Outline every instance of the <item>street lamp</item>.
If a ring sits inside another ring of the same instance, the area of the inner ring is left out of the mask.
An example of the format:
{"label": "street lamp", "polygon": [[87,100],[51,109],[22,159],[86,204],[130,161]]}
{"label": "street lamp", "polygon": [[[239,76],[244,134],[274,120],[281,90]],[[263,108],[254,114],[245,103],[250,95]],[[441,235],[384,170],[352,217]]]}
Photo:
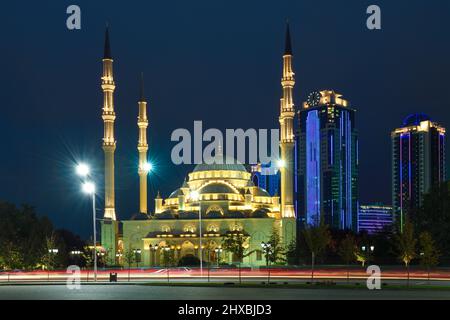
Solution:
{"label": "street lamp", "polygon": [[90,169],[88,165],[84,163],[79,163],[76,167],[76,171],[77,175],[82,176],[80,177],[85,177],[89,175],[90,173]]}
{"label": "street lamp", "polygon": [[286,166],[286,161],[282,159],[279,159],[277,162],[277,166],[280,170],[280,168],[285,168]]}
{"label": "street lamp", "polygon": [[[92,196],[93,219],[93,231],[94,253],[94,281],[97,281],[97,256],[96,251],[97,253],[96,246],[96,217],[95,194],[95,189],[96,191],[95,184],[91,181],[87,180],[82,183],[82,190],[83,192]],[[84,163],[79,163],[76,168],[76,173],[80,176],[84,178],[88,178],[90,174],[90,167]]]}
{"label": "street lamp", "polygon": [[137,267],[139,266],[139,262],[141,262],[141,249],[134,249],[133,251],[135,255],[136,263]]}
{"label": "street lamp", "polygon": [[144,162],[146,163],[142,164],[140,169],[147,173],[150,173],[148,172],[152,171],[153,167],[151,163],[149,162]]}
{"label": "street lamp", "polygon": [[167,281],[170,282],[170,273],[169,259],[170,252],[171,248],[168,246],[166,247],[165,247],[162,249],[166,252],[165,257],[165,261],[167,272]]}
{"label": "street lamp", "polygon": [[267,283],[269,286],[270,282],[270,276],[269,259],[269,255],[271,252],[272,246],[270,243],[262,242],[261,245],[265,254],[266,260],[266,265],[268,273]]}
{"label": "street lamp", "polygon": [[194,191],[190,192],[190,198],[194,201],[198,201],[199,203],[199,238],[200,258],[200,267],[201,277],[203,277],[203,255],[202,236],[202,221],[201,210],[200,199],[200,195],[198,191]]}
{"label": "street lamp", "polygon": [[216,252],[217,258],[217,267],[219,267],[220,259],[220,253],[223,251],[221,247],[217,248],[214,250]]}
{"label": "street lamp", "polygon": [[263,242],[262,241],[261,246],[263,249],[265,255],[266,261],[266,266],[269,266],[269,256],[271,248],[271,245],[272,244]]}

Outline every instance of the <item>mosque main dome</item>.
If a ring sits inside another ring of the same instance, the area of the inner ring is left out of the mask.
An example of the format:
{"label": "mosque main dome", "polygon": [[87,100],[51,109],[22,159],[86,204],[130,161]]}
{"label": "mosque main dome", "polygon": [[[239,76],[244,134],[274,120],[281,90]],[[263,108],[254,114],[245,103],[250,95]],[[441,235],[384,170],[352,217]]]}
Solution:
{"label": "mosque main dome", "polygon": [[215,159],[210,159],[210,161],[205,161],[205,163],[198,164],[194,169],[193,172],[208,171],[224,170],[227,171],[242,171],[247,172],[247,171],[244,165],[240,163],[235,159],[231,157],[227,156],[225,156],[219,161],[215,161]]}
{"label": "mosque main dome", "polygon": [[179,218],[183,218],[186,213],[202,211],[202,215],[206,218],[249,217],[258,217],[262,214],[253,214],[254,212],[263,210],[269,216],[274,217],[279,214],[279,196],[272,197],[266,190],[254,185],[251,179],[251,173],[247,171],[244,165],[233,158],[228,156],[222,156],[200,164],[196,165],[192,172],[188,174],[188,177],[181,186],[171,193],[167,199],[156,198],[155,214],[158,219],[165,218],[161,214],[171,212],[176,216],[179,212]]}

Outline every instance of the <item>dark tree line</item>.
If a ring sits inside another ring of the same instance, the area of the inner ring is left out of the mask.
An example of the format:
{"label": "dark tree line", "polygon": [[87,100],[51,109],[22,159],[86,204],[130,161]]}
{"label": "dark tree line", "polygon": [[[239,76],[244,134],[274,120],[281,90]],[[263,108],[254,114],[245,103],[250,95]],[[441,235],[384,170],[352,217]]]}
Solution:
{"label": "dark tree line", "polygon": [[428,269],[440,263],[448,265],[450,261],[450,181],[434,187],[424,196],[422,207],[414,211],[410,211],[402,232],[394,225],[373,236],[363,232],[357,234],[348,230],[333,230],[324,225],[316,227],[304,226],[298,234],[296,243],[291,244],[288,253],[288,260],[290,264],[301,265],[328,264],[349,264],[358,262],[364,265],[370,262],[374,262],[378,264],[402,264],[409,270],[410,264],[418,264]]}
{"label": "dark tree line", "polygon": [[[55,230],[51,222],[47,217],[38,215],[34,207],[28,205],[24,205],[19,208],[9,202],[0,202],[0,270],[9,270],[20,269],[24,270],[45,269],[61,268],[73,263],[83,265],[83,254],[75,256],[70,253],[75,250],[83,251],[85,244],[80,238],[69,231],[63,229]],[[49,249],[57,249],[57,253],[49,254]],[[54,248],[47,248],[50,246]]]}

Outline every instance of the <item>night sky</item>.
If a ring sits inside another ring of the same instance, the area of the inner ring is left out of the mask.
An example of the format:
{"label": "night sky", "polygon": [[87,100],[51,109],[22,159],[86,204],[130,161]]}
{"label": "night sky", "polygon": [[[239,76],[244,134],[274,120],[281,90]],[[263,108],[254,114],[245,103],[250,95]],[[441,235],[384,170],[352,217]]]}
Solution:
{"label": "night sky", "polygon": [[[170,133],[177,128],[193,129],[193,120],[203,120],[204,128],[278,128],[281,67],[286,18],[290,20],[294,55],[294,70],[296,74],[295,101],[299,106],[309,92],[319,89],[333,89],[343,94],[357,110],[357,125],[360,137],[360,203],[380,201],[389,204],[391,196],[390,131],[399,126],[407,114],[424,111],[434,120],[450,129],[449,77],[450,73],[450,4],[449,0],[417,1],[341,1],[331,0],[285,1],[210,1],[43,1],[2,3],[0,17],[1,38],[0,81],[0,198],[17,204],[30,203],[42,214],[48,215],[57,227],[64,227],[87,237],[91,227],[89,200],[80,190],[80,181],[72,172],[76,160],[88,161],[95,169],[97,184],[103,185],[103,152],[101,148],[103,125],[101,118],[102,94],[100,83],[105,23],[109,22],[116,86],[115,99],[117,148],[116,153],[116,211],[119,219],[127,219],[138,210],[137,140],[138,84],[140,71],[144,72],[149,118],[149,157],[156,167],[149,179],[149,207],[153,209],[153,200],[158,189],[164,197],[180,185],[193,166],[176,166],[170,163]],[[371,31],[366,28],[366,8],[371,4],[380,5],[382,12],[382,31]],[[82,14],[81,30],[70,31],[66,27],[66,7],[72,4],[80,5]],[[100,194],[99,218],[103,208],[103,194]]]}

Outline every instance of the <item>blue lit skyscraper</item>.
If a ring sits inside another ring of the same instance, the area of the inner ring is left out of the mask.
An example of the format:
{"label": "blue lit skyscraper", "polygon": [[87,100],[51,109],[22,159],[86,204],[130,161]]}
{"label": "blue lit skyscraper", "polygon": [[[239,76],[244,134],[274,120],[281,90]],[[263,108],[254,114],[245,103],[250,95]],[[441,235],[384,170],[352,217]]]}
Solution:
{"label": "blue lit skyscraper", "polygon": [[348,101],[332,90],[325,90],[311,93],[299,113],[299,128],[296,139],[296,200],[297,215],[302,225],[316,225],[323,219],[324,223],[335,229],[349,229],[357,231],[358,207],[358,137],[355,125],[355,110],[351,108]]}
{"label": "blue lit skyscraper", "polygon": [[259,164],[251,166],[252,178],[252,182],[257,186],[264,189],[272,196],[280,196],[280,173],[278,169],[270,164]]}
{"label": "blue lit skyscraper", "polygon": [[381,204],[375,203],[376,204],[361,205],[359,209],[358,224],[358,232],[366,232],[369,234],[374,234],[382,232],[388,230],[392,227],[393,221],[392,206],[386,206]]}
{"label": "blue lit skyscraper", "polygon": [[434,122],[425,114],[414,114],[407,117],[404,121],[402,127],[396,129],[391,133],[392,145],[392,196],[394,217],[401,228],[404,223],[406,215],[421,206],[423,194],[429,191],[432,186],[442,182],[446,180],[445,163],[445,128]]}

